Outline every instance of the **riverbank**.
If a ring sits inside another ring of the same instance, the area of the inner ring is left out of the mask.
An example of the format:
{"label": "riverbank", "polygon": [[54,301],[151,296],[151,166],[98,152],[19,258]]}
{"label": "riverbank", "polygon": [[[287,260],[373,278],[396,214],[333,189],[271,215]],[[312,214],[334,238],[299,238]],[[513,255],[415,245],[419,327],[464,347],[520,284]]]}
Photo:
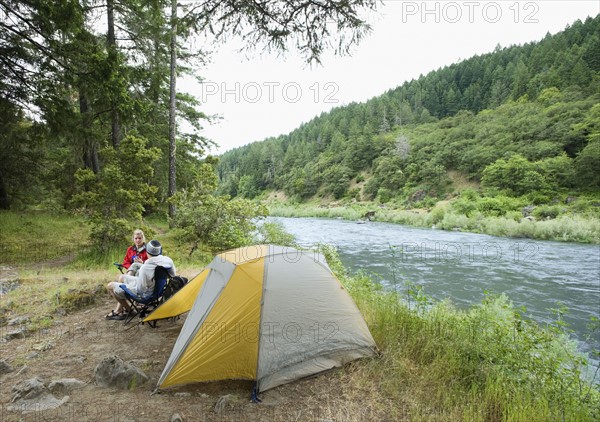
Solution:
{"label": "riverbank", "polygon": [[527,218],[517,215],[510,218],[485,216],[480,213],[474,213],[469,216],[457,213],[446,203],[442,202],[430,209],[401,209],[374,203],[358,202],[344,204],[335,202],[327,204],[311,203],[293,204],[266,199],[265,204],[268,208],[271,216],[280,217],[310,217],[333,218],[349,220],[365,220],[366,213],[373,213],[371,219],[375,221],[394,223],[411,226],[477,233],[505,237],[600,244],[600,219],[591,217],[574,215],[566,215],[553,219],[538,221],[532,218]]}

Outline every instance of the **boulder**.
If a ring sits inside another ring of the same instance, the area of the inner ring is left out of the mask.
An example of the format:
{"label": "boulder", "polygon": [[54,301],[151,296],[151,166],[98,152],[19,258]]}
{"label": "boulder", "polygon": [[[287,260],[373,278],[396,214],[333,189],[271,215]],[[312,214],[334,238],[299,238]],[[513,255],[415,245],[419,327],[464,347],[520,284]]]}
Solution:
{"label": "boulder", "polygon": [[70,392],[77,389],[83,388],[87,383],[74,378],[65,378],[52,381],[48,386],[48,390],[53,394],[60,395],[65,395]]}
{"label": "boulder", "polygon": [[98,385],[108,387],[114,387],[120,389],[133,389],[144,383],[148,380],[148,376],[138,368],[125,362],[119,356],[113,355],[105,358],[95,367],[95,380]]}
{"label": "boulder", "polygon": [[522,214],[525,218],[526,217],[530,216],[533,211],[534,209],[535,211],[536,206],[532,205],[529,205],[522,208]]}
{"label": "boulder", "polygon": [[1,360],[0,363],[0,376],[14,371],[14,368],[5,360]]}
{"label": "boulder", "polygon": [[69,396],[65,396],[60,400],[56,399],[49,391],[40,379],[36,377],[21,382],[12,387],[13,397],[11,403],[7,406],[6,410],[13,412],[19,412],[23,414],[46,411],[57,408],[69,400]]}
{"label": "boulder", "polygon": [[28,334],[28,330],[23,326],[19,327],[10,331],[8,331],[4,337],[4,339],[8,340],[19,339],[25,338]]}
{"label": "boulder", "polygon": [[14,318],[12,320],[8,321],[8,325],[10,326],[21,325],[25,325],[29,323],[31,321],[30,320],[29,316],[22,316]]}

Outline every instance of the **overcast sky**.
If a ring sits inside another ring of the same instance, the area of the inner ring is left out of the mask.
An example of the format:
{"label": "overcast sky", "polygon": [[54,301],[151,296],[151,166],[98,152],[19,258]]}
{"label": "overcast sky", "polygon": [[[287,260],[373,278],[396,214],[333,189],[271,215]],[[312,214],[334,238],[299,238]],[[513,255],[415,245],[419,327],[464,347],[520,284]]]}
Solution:
{"label": "overcast sky", "polygon": [[223,117],[218,123],[205,127],[203,134],[220,145],[209,153],[220,154],[233,148],[290,132],[301,124],[332,108],[353,102],[362,102],[429,72],[473,56],[493,51],[498,44],[504,47],[542,39],[547,32],[557,33],[576,20],[598,15],[600,11],[600,0],[474,1],[414,1],[392,0],[379,7],[378,13],[367,18],[373,27],[372,33],[354,48],[351,56],[339,57],[329,54],[323,57],[321,66],[307,67],[297,53],[291,51],[282,57],[251,52],[247,54],[238,52],[240,45],[234,41],[221,47],[209,65],[197,72],[206,79],[203,86],[186,79],[179,82],[178,89],[196,95],[202,102],[201,110],[208,114],[218,114]]}

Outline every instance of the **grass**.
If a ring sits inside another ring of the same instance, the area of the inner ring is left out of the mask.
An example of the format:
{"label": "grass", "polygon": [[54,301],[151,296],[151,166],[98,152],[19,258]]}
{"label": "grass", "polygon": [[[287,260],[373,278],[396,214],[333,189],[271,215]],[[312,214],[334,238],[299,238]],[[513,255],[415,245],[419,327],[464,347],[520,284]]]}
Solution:
{"label": "grass", "polygon": [[[387,420],[442,421],[593,421],[600,419],[600,390],[581,376],[588,366],[585,357],[580,355],[561,324],[541,326],[522,318],[505,296],[487,296],[481,304],[466,310],[458,310],[446,301],[434,302],[417,286],[401,286],[393,291],[387,291],[363,274],[349,274],[342,265],[334,249],[324,246],[323,250],[331,267],[351,294],[366,320],[379,348],[380,356],[355,362],[344,370],[331,374],[342,379],[340,394],[356,398],[357,406],[344,415],[330,415],[337,420],[351,420],[362,411]],[[85,293],[102,294],[104,285],[118,273],[109,262],[122,256],[123,250],[116,248],[103,254],[94,254],[83,249],[70,264],[53,267],[28,267],[20,270],[20,287],[1,297],[2,315],[29,315],[29,330],[51,328],[53,319],[80,306],[89,306]],[[192,251],[190,245],[180,241],[179,232],[151,223],[156,229],[156,234],[182,271],[198,271],[208,260],[202,261],[205,252]],[[58,217],[59,222],[48,221],[46,233],[39,233],[40,242],[64,239],[78,224],[64,224],[64,217]],[[22,226],[12,225],[9,237],[3,227],[2,235],[14,239],[30,234],[29,218],[21,218]],[[319,399],[335,400],[337,395]],[[44,220],[52,220],[53,216],[43,216]]]}
{"label": "grass", "polygon": [[0,211],[0,218],[2,222],[0,226],[0,264],[18,265],[51,260],[66,257],[75,257],[78,251],[88,243],[89,227],[81,220],[69,215],[53,215],[46,213],[34,213],[24,214],[5,211]]}

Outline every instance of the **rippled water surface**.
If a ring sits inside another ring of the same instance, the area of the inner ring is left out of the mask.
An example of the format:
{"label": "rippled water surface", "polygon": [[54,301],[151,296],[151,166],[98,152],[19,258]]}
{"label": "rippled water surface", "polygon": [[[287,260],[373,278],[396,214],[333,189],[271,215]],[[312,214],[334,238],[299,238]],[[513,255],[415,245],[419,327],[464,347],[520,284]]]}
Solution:
{"label": "rippled water surface", "polygon": [[600,347],[600,337],[588,338],[587,325],[591,317],[600,317],[600,246],[557,242],[502,238],[476,234],[415,228],[389,223],[370,222],[363,224],[343,220],[308,218],[271,218],[282,223],[286,231],[293,234],[302,246],[309,246],[321,242],[336,245],[343,263],[351,270],[366,270],[382,282],[393,287],[402,288],[407,280],[422,285],[426,294],[437,299],[451,298],[459,307],[481,302],[485,292],[506,293],[516,306],[526,308],[526,315],[540,322],[548,322],[556,319],[553,310],[563,305],[569,310],[565,320],[571,325],[584,350]]}

